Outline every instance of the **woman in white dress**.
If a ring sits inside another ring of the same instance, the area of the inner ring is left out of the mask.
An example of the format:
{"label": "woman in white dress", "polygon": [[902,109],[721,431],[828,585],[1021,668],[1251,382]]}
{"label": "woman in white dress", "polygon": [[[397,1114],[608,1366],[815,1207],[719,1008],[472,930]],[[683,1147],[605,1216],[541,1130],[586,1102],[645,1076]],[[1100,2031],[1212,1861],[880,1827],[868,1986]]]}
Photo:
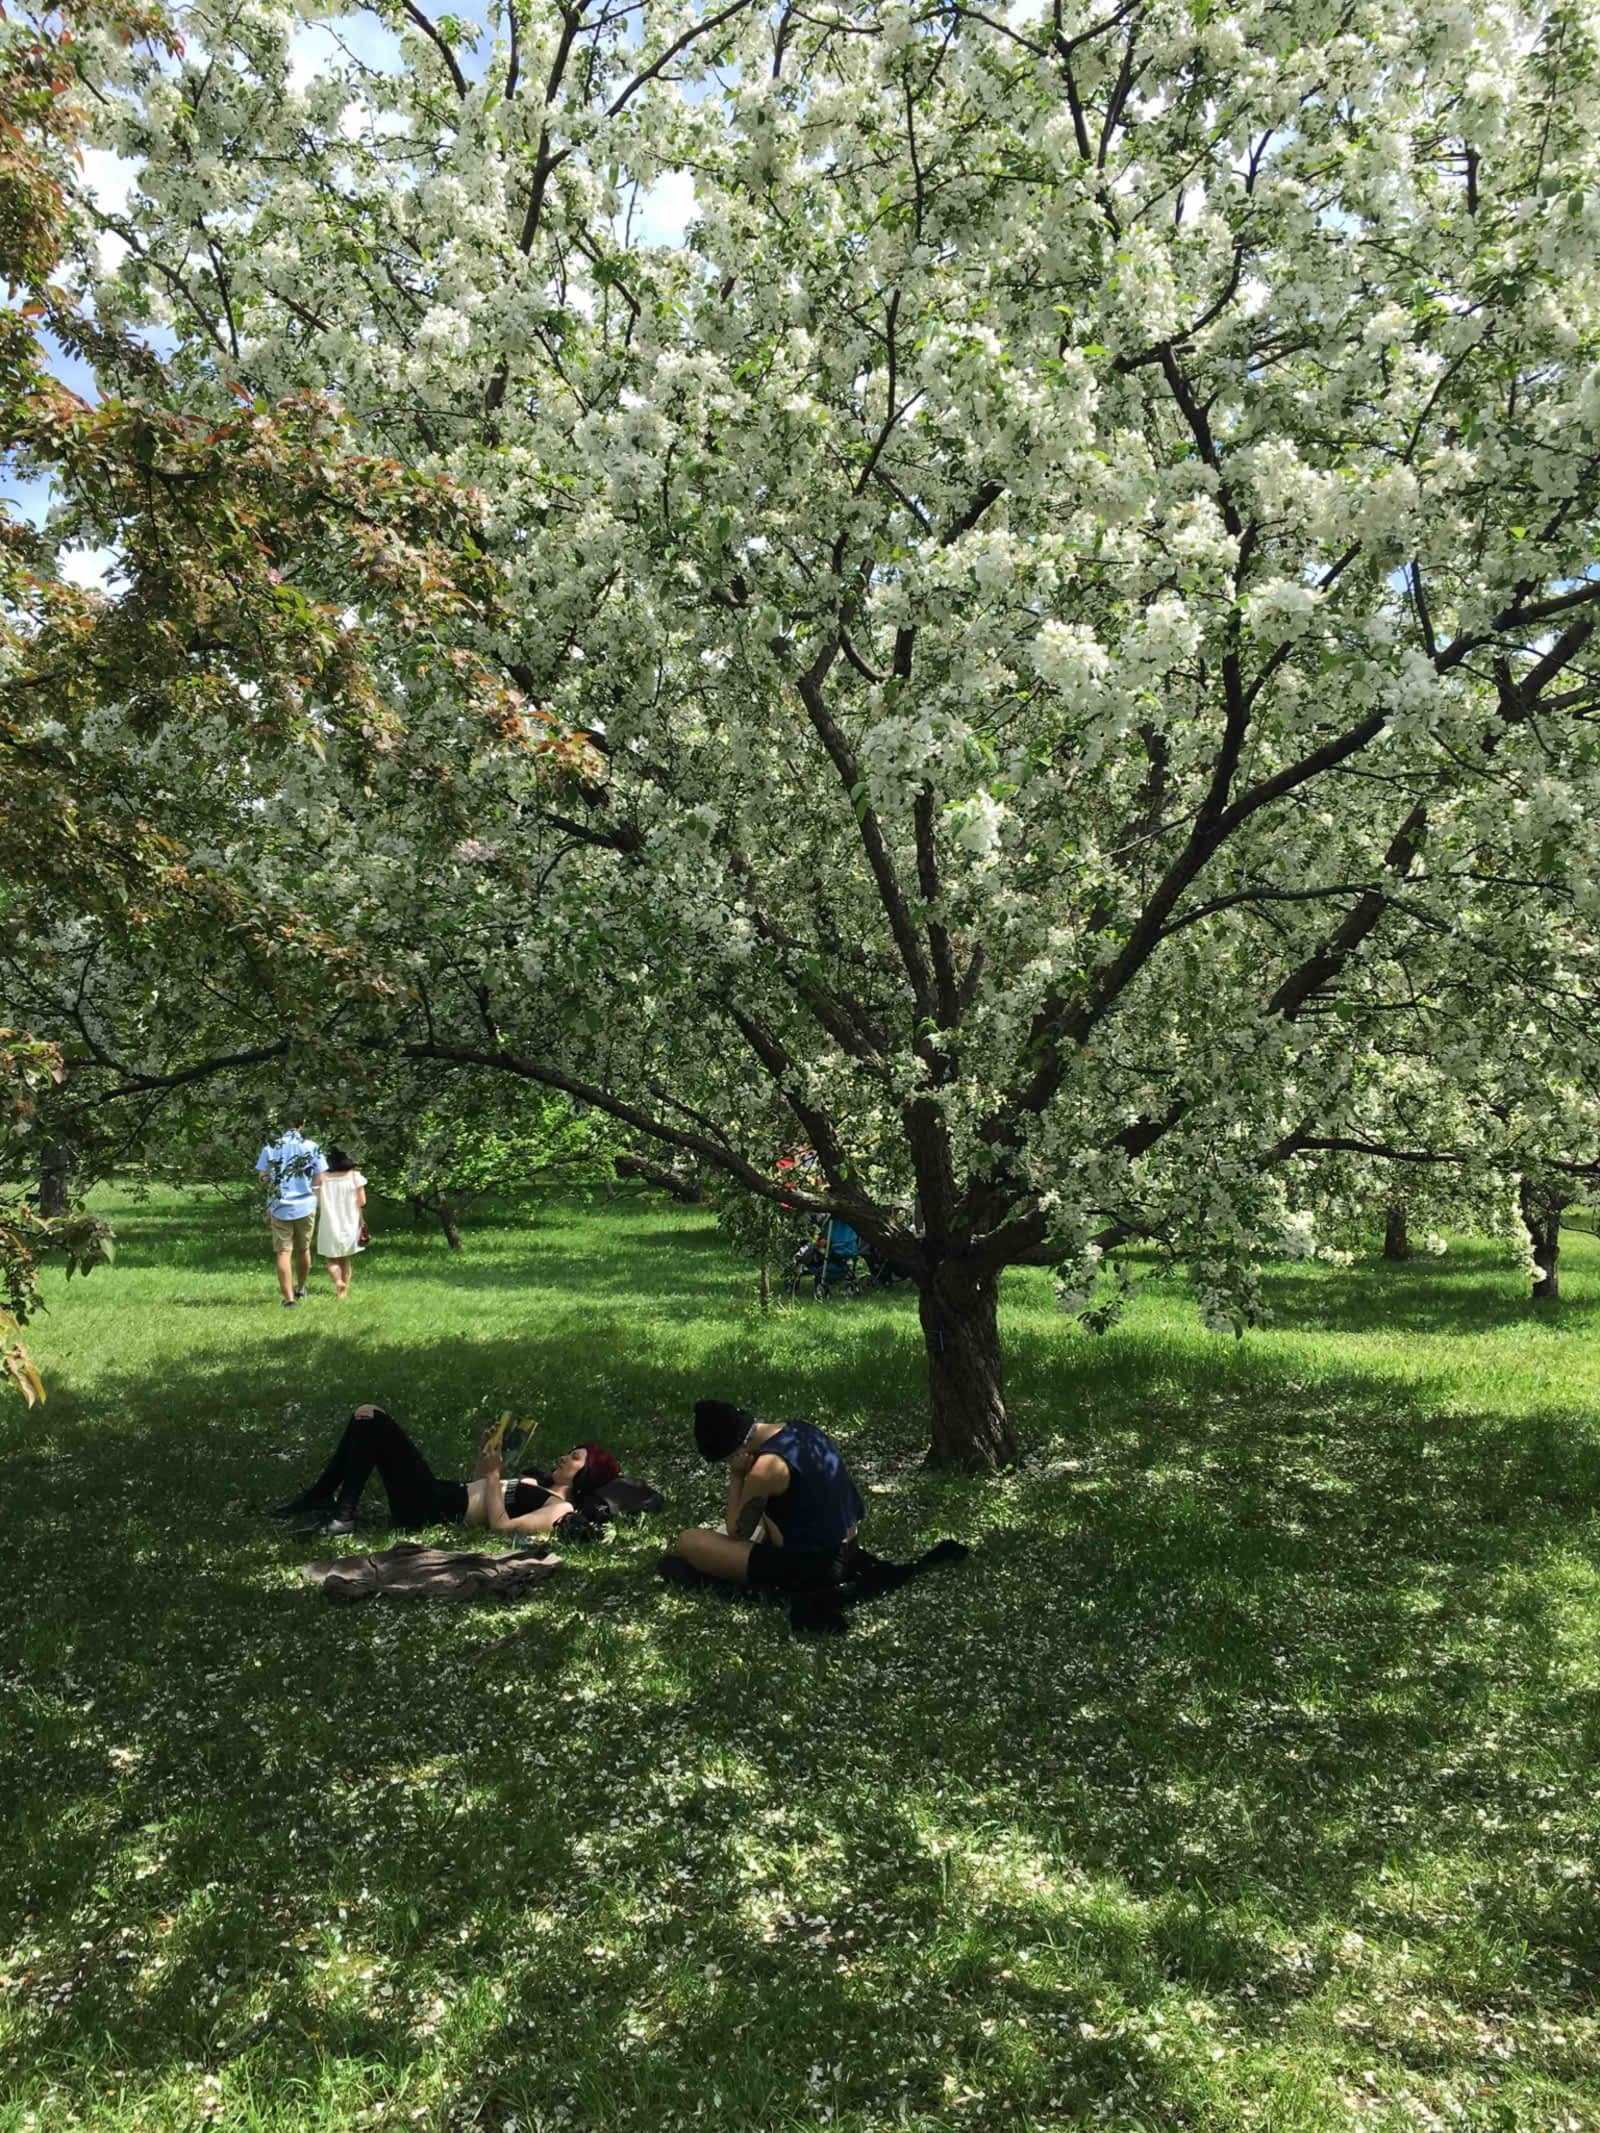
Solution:
{"label": "woman in white dress", "polygon": [[366,1180],[345,1151],[334,1146],[327,1151],[327,1167],[318,1178],[319,1210],[316,1250],[326,1260],[329,1274],[341,1301],[349,1294],[354,1254],[364,1248],[362,1211],[366,1202]]}

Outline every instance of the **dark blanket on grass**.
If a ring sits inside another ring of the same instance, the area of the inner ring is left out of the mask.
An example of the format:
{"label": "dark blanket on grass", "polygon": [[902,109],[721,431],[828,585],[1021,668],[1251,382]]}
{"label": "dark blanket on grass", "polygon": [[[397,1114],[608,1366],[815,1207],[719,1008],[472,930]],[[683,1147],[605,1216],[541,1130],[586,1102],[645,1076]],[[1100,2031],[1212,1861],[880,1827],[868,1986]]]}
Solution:
{"label": "dark blanket on grass", "polygon": [[585,1508],[591,1518],[595,1516],[595,1507],[608,1516],[617,1517],[641,1515],[664,1509],[664,1498],[649,1484],[628,1474],[621,1474],[586,1497]]}
{"label": "dark blanket on grass", "polygon": [[521,1598],[559,1569],[559,1560],[546,1560],[544,1549],[524,1548],[498,1554],[466,1550],[450,1550],[404,1542],[375,1553],[345,1556],[305,1565],[302,1574],[309,1582],[320,1585],[327,1600],[347,1604],[374,1598],[408,1599],[493,1597],[501,1600]]}

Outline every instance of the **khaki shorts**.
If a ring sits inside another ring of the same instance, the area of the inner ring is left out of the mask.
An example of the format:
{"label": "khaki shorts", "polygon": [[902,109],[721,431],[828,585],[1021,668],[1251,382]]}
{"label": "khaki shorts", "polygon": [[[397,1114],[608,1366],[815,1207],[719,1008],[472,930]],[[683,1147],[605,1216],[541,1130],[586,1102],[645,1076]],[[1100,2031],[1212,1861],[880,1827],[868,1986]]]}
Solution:
{"label": "khaki shorts", "polygon": [[274,1249],[280,1251],[302,1246],[308,1253],[311,1247],[316,1216],[314,1210],[302,1216],[287,1219],[269,1215]]}

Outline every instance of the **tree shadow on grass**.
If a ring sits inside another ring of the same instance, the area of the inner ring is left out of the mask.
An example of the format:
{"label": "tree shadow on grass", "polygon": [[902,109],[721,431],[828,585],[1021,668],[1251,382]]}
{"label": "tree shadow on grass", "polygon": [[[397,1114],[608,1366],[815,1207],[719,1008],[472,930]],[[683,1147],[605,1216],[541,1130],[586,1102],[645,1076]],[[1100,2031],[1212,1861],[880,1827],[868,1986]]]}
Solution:
{"label": "tree shadow on grass", "polygon": [[1304,1271],[1281,1265],[1267,1270],[1261,1287],[1276,1322],[1309,1331],[1372,1333],[1473,1334],[1523,1328],[1587,1335],[1600,1323],[1600,1298],[1585,1292],[1550,1303],[1533,1303],[1524,1276],[1501,1259],[1485,1254],[1465,1266],[1446,1258],[1352,1269]]}
{"label": "tree shadow on grass", "polygon": [[[1484,2015],[1515,1999],[1573,2017],[1593,1994],[1597,1935],[1584,1884],[1562,1881],[1537,1833],[1600,1745],[1598,1699],[1564,1663],[1559,1568],[1595,1573],[1600,1449],[1570,1415],[1450,1416],[1429,1387],[1356,1368],[1304,1380],[1265,1350],[1196,1349],[1127,1331],[1097,1344],[1021,1325],[1009,1361],[1018,1412],[1055,1425],[1069,1454],[988,1486],[918,1472],[920,1348],[909,1311],[806,1319],[803,1403],[776,1358],[715,1323],[691,1354],[669,1330],[386,1346],[331,1323],[307,1332],[299,1364],[319,1394],[289,1418],[248,1360],[52,1386],[59,1455],[21,1470],[11,1567],[35,1602],[7,1632],[13,1777],[46,1771],[0,1856],[31,1939],[15,2053],[88,2066],[111,2035],[120,2066],[150,2083],[193,2061],[279,2099],[320,2094],[341,2067],[396,2095],[428,2071],[492,2124],[564,2108],[577,2125],[652,2126],[713,2080],[750,2125],[777,2125],[824,2065],[837,2123],[883,2124],[887,2098],[937,2122],[954,2082],[986,2097],[986,2125],[1062,2118],[1136,2080],[1153,2123],[1204,2125],[1220,2091],[1202,2035],[1162,2057],[1141,2041],[1150,2010],[1202,1997],[1263,2048],[1339,1991],[1350,1933],[1405,1932],[1413,1965]],[[674,1515],[577,1562],[518,1615],[332,1608],[297,1581],[298,1548],[255,1515],[309,1473],[342,1417],[335,1388],[377,1388],[448,1471],[464,1471],[469,1399],[525,1382],[534,1361],[565,1415],[599,1416],[626,1459],[668,1490]],[[778,1615],[665,1593],[648,1576],[660,1535],[715,1494],[686,1444],[688,1405],[712,1381],[775,1413],[800,1404],[837,1416],[865,1474],[897,1473],[871,1507],[889,1553],[952,1529],[978,1542],[975,1560],[863,1616],[841,1646],[798,1645]],[[1397,2064],[1493,2084],[1505,2065],[1467,2038],[1427,2051],[1395,2034]],[[752,2005],[792,2010],[762,2033],[752,2088]],[[585,2037],[578,2065],[549,2038]]]}
{"label": "tree shadow on grass", "polygon": [[[170,1358],[156,1386],[138,1372],[52,1379],[50,1452],[13,1459],[12,1575],[30,1600],[4,1634],[15,1719],[0,1754],[26,1807],[0,1845],[0,1882],[30,1921],[10,2061],[88,2069],[108,2036],[135,2086],[204,2066],[273,2100],[275,2126],[341,2081],[396,2098],[426,2079],[486,2126],[567,2110],[569,2124],[652,2128],[714,2083],[742,2124],[780,2126],[825,2092],[839,2125],[882,2126],[897,2109],[946,2123],[952,2082],[983,2095],[985,2125],[1056,2123],[1134,2082],[1151,2124],[1208,2125],[1231,2096],[1204,2035],[1170,2028],[1190,1998],[1217,2005],[1249,2049],[1295,2032],[1331,2051],[1350,1935],[1405,1937],[1413,1974],[1489,2024],[1518,2004],[1576,2020],[1600,1963],[1588,1884],[1561,1878],[1559,1820],[1600,1744],[1595,1694],[1568,1663],[1564,1590],[1595,1571],[1600,1451],[1574,1416],[1460,1414],[1458,1396],[1370,1365],[1316,1373],[1263,1347],[1191,1344],[1131,1326],[1098,1343],[1031,1316],[1011,1328],[1013,1405],[1042,1454],[1023,1474],[985,1486],[922,1473],[921,1345],[909,1300],[792,1315],[757,1341],[719,1305],[693,1342],[660,1306],[694,1299],[656,1213],[589,1254],[557,1228],[524,1238],[523,1274],[594,1298],[513,1338],[395,1339],[309,1312],[270,1378],[259,1354]],[[599,1433],[669,1494],[670,1515],[577,1561],[518,1614],[331,1608],[298,1581],[299,1547],[257,1515],[315,1470],[353,1399],[384,1398],[446,1472],[466,1471],[475,1401],[546,1409],[546,1442]],[[715,1489],[687,1444],[689,1406],[705,1390],[834,1418],[871,1491],[875,1543],[894,1554],[950,1529],[978,1543],[974,1560],[862,1616],[841,1646],[797,1644],[777,1614],[667,1593],[648,1574],[663,1532],[712,1511]],[[1393,2017],[1384,2049],[1417,2078],[1513,2079],[1467,2035],[1426,2049]],[[1170,2054],[1146,2046],[1153,2009],[1169,2023]],[[752,2007],[789,2010],[754,2042]],[[1541,2077],[1580,2080],[1557,2052]]]}

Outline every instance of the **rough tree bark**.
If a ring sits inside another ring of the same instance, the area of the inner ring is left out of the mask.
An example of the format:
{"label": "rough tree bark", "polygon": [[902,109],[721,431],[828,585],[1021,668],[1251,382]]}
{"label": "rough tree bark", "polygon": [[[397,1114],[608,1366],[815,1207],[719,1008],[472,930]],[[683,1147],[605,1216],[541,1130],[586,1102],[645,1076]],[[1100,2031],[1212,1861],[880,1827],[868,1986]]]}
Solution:
{"label": "rough tree bark", "polygon": [[1537,1268],[1531,1291],[1533,1300],[1554,1300],[1559,1298],[1560,1217],[1568,1196],[1549,1183],[1523,1177],[1519,1186],[1519,1202],[1522,1219],[1529,1236]]}
{"label": "rough tree bark", "polygon": [[1388,1208],[1383,1248],[1383,1258],[1390,1261],[1403,1261],[1409,1258],[1409,1248],[1407,1210],[1403,1201],[1396,1201]]}
{"label": "rough tree bark", "polygon": [[919,1311],[928,1359],[931,1418],[930,1465],[957,1465],[971,1472],[991,1471],[1015,1464],[1017,1453],[1005,1410],[1002,1354],[997,1321],[997,1281],[993,1276],[976,1278],[958,1261],[945,1260],[919,1288]]}
{"label": "rough tree bark", "polygon": [[73,1161],[71,1150],[62,1144],[53,1141],[46,1144],[41,1155],[38,1188],[38,1211],[45,1219],[59,1219],[69,1212],[71,1194],[70,1190]]}

